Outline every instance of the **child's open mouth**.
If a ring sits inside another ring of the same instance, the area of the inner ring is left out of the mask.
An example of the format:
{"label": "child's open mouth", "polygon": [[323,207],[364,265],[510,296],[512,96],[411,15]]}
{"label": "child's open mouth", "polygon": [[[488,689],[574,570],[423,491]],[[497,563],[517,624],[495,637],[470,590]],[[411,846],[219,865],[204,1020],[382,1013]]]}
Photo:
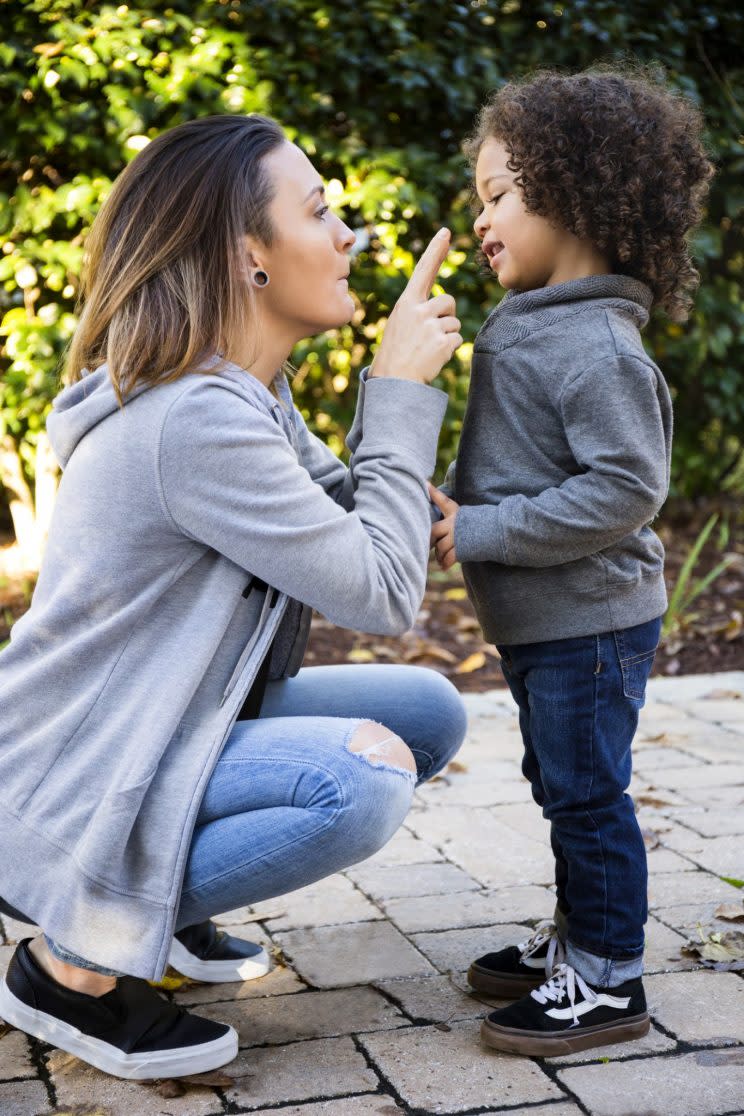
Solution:
{"label": "child's open mouth", "polygon": [[496,241],[494,242],[486,242],[483,246],[483,250],[488,260],[489,265],[492,270],[496,270],[498,260],[505,247],[502,241]]}

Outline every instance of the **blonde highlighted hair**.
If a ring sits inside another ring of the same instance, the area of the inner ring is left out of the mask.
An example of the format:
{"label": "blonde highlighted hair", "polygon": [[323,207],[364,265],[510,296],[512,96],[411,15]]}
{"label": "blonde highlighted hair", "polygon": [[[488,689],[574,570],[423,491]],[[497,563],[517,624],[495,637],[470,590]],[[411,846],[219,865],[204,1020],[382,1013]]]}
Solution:
{"label": "blonde highlighted hair", "polygon": [[116,180],[87,237],[81,293],[82,312],[65,360],[64,379],[70,384],[105,362],[120,402],[136,385],[173,381],[216,354],[229,358],[238,345],[244,349],[254,321],[251,283],[247,282],[243,237],[248,233],[269,247],[273,238],[268,209],[275,189],[263,159],[287,139],[277,122],[262,116],[219,115],[188,122],[162,133],[138,154]]}

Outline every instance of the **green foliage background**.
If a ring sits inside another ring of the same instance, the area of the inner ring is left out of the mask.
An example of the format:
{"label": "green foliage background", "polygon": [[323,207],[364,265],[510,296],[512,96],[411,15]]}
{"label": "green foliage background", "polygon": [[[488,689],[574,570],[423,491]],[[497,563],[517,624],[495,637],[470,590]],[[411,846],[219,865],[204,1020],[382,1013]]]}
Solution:
{"label": "green foliage background", "polygon": [[[276,117],[311,156],[350,225],[369,230],[369,248],[357,260],[353,281],[360,305],[352,325],[301,344],[295,352],[297,402],[318,432],[339,452],[355,399],[355,373],[367,359],[421,246],[442,222],[454,229],[454,249],[443,281],[457,297],[464,337],[470,342],[501,289],[478,269],[473,244],[467,172],[458,148],[487,92],[506,79],[546,64],[572,70],[626,55],[663,65],[670,80],[704,106],[710,150],[719,169],[711,197],[709,219],[695,243],[703,280],[694,315],[684,328],[659,317],[647,331],[647,343],[671,382],[676,404],[675,490],[688,496],[744,487],[744,233],[740,219],[744,202],[743,100],[744,11],[731,3],[672,2],[660,10],[646,0],[553,2],[417,0],[180,0],[116,6],[71,0],[8,0],[0,4],[5,32],[0,52],[3,133],[0,154],[0,327],[5,344],[0,385],[0,434],[12,435],[31,474],[34,440],[58,385],[59,358],[75,324],[74,308],[84,235],[111,182],[149,137],[192,117],[221,112],[264,112]],[[469,344],[441,376],[453,402],[441,444],[442,466],[454,455],[467,389]]]}

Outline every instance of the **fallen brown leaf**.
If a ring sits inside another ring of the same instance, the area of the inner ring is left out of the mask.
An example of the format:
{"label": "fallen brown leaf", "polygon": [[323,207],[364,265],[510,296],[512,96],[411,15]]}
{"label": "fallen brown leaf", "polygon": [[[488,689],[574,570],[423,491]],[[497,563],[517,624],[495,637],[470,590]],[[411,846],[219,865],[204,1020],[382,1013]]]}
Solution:
{"label": "fallen brown leaf", "polygon": [[739,691],[724,689],[715,689],[703,696],[703,700],[742,700],[743,694]]}
{"label": "fallen brown leaf", "polygon": [[658,794],[647,792],[639,792],[634,799],[636,805],[657,808],[674,805],[673,801]]}
{"label": "fallen brown leaf", "polygon": [[718,932],[710,932],[710,928],[705,929],[698,925],[699,942],[690,940],[680,948],[680,956],[690,957],[701,962],[704,966],[721,971],[744,971],[744,932],[737,930]]}
{"label": "fallen brown leaf", "polygon": [[454,673],[458,674],[469,673],[482,668],[485,665],[486,659],[484,652],[478,651],[470,655],[456,666]]}
{"label": "fallen brown leaf", "polygon": [[469,770],[467,765],[462,762],[457,760],[449,761],[446,771],[453,773],[463,773]]}
{"label": "fallen brown leaf", "polygon": [[453,587],[444,592],[443,597],[447,600],[451,600],[458,601],[467,599],[467,590],[463,587]]}
{"label": "fallen brown leaf", "polygon": [[744,903],[739,905],[735,904],[721,904],[715,909],[714,914],[715,917],[729,921],[744,921]]}
{"label": "fallen brown leaf", "polygon": [[660,845],[660,839],[658,833],[650,829],[642,829],[641,831],[646,849],[651,850]]}

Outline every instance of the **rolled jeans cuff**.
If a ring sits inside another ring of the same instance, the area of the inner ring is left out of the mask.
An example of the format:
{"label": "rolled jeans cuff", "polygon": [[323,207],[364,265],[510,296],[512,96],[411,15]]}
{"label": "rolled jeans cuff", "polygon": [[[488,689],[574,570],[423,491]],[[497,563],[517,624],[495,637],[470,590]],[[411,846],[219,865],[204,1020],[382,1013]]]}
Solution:
{"label": "rolled jeans cuff", "polygon": [[58,959],[71,965],[107,976],[118,977],[123,976],[127,974],[101,966],[68,951],[54,941],[46,935],[44,935],[48,947],[51,953]]}
{"label": "rolled jeans cuff", "polygon": [[591,986],[601,988],[613,988],[629,980],[641,977],[643,973],[643,954],[631,959],[620,959],[604,958],[581,949],[568,940],[566,944],[566,962]]}

